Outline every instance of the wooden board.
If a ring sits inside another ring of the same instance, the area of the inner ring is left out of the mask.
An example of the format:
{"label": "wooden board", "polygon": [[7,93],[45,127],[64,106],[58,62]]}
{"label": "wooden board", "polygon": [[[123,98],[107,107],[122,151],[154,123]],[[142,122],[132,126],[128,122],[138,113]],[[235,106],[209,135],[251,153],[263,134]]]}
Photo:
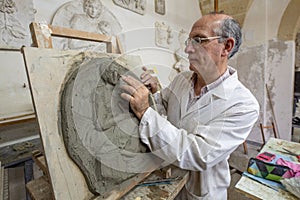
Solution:
{"label": "wooden board", "polygon": [[243,176],[242,176],[238,183],[236,184],[235,188],[240,192],[249,197],[253,199],[261,199],[270,200],[268,199],[277,200],[284,200],[282,199],[290,200],[294,200],[299,199],[290,193],[282,190],[277,191],[273,189],[263,185],[247,177]]}
{"label": "wooden board", "polygon": [[25,181],[24,166],[19,166],[21,167],[16,167],[8,168],[9,186],[9,199],[12,200],[21,200],[25,198],[26,196],[25,185]]}
{"label": "wooden board", "polygon": [[[170,167],[172,173],[171,177],[178,177],[178,180],[171,182],[171,184],[161,184],[149,186],[137,186],[134,188],[121,198],[123,200],[142,199],[146,199],[151,198],[151,200],[160,200],[162,199],[167,200],[171,200],[175,198],[180,191],[184,186],[188,179],[189,174],[188,171],[181,170],[173,166]],[[33,180],[26,184],[26,188],[30,195],[33,200],[49,200],[53,198],[53,193],[52,195],[51,190],[50,184],[46,176],[39,177],[41,178]],[[164,170],[158,170],[151,173],[145,180],[145,181],[161,179],[164,179],[166,174]],[[118,197],[112,195],[109,199],[117,199]],[[97,197],[93,200],[99,200],[104,199],[101,197]],[[119,192],[114,194],[119,195]],[[38,158],[43,157],[42,155]],[[40,164],[43,165],[43,163]]]}
{"label": "wooden board", "polygon": [[[57,109],[59,106],[59,93],[65,76],[70,68],[68,58],[76,57],[74,56],[79,54],[77,51],[66,51],[63,53],[50,49],[24,48],[23,50],[26,68],[29,81],[35,109],[40,129],[41,139],[42,141],[52,188],[55,199],[90,199],[93,195],[88,188],[83,175],[75,164],[69,157],[66,151],[62,138],[59,134],[59,128],[57,122],[57,117],[59,114]],[[52,63],[52,68],[47,64]]]}
{"label": "wooden board", "polygon": [[51,191],[51,187],[46,177],[44,176],[42,176],[39,178],[31,181],[26,184],[26,188],[29,193],[32,200],[51,200],[53,199],[53,195]]}

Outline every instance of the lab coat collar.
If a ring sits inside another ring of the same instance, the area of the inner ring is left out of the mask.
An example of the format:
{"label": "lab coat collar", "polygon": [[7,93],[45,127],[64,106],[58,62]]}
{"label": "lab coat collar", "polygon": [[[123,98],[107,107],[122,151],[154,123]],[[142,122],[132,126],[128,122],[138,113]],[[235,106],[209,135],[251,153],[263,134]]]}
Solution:
{"label": "lab coat collar", "polygon": [[189,90],[184,91],[184,93],[181,98],[181,109],[182,117],[186,116],[187,114],[199,109],[200,109],[206,106],[214,100],[214,99],[219,98],[225,100],[226,100],[231,96],[234,89],[237,86],[238,82],[238,78],[236,70],[229,66],[228,66],[230,74],[231,74],[228,78],[223,81],[220,85],[213,89],[209,91],[205,94],[187,111],[188,97]]}
{"label": "lab coat collar", "polygon": [[207,92],[209,93],[206,94],[210,94],[218,98],[224,99],[226,100],[231,96],[234,89],[237,85],[238,81],[238,77],[237,72],[236,70],[229,66],[228,65],[229,73],[231,74],[228,78],[224,80],[222,84],[221,84],[215,88]]}

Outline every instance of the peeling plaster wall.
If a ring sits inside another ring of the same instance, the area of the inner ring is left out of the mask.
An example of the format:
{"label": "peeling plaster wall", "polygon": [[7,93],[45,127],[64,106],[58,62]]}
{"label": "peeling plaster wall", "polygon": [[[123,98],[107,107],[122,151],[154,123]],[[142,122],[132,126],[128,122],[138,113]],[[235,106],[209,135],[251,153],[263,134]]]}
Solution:
{"label": "peeling plaster wall", "polygon": [[[288,41],[272,40],[269,41],[267,65],[266,68],[267,73],[266,76],[266,82],[269,87],[270,97],[272,104],[274,108],[274,114],[276,119],[279,136],[282,139],[291,140],[292,111],[293,105],[293,95],[294,75],[295,53],[295,41]],[[272,111],[269,105],[269,102],[266,102],[266,120],[270,121],[272,117]]]}
{"label": "peeling plaster wall", "polygon": [[[295,43],[292,41],[283,41],[271,40],[267,43],[249,47],[242,48],[238,55],[231,60],[230,64],[238,70],[238,74],[241,82],[250,89],[257,99],[260,105],[260,117],[248,138],[248,140],[262,143],[262,138],[259,123],[261,123],[265,126],[270,126],[272,121],[277,122],[277,131],[282,139],[291,140],[291,129],[292,117],[294,70],[294,56],[295,58],[294,47]],[[274,137],[272,129],[263,129],[267,140],[270,136]],[[272,107],[270,104],[266,87],[267,86],[269,91]],[[274,111],[274,115],[273,117],[272,106]]]}
{"label": "peeling plaster wall", "polygon": [[[241,80],[252,91],[259,101],[261,108],[260,118],[253,130],[248,139],[252,141],[262,142],[261,132],[259,128],[259,122],[266,126],[270,126],[272,121],[276,121],[276,128],[281,138],[291,140],[291,123],[292,119],[294,67],[295,58],[294,41],[285,42],[276,40],[278,30],[282,16],[291,0],[254,0],[245,18],[243,29],[243,37],[244,41],[242,47],[243,50],[236,60],[240,61],[239,68],[241,68],[239,72]],[[263,129],[267,140],[270,136],[274,137],[272,129]],[[266,87],[267,84],[275,117],[274,119]],[[241,63],[247,65],[252,71],[247,70],[240,67]],[[259,68],[262,74],[256,74]],[[252,77],[255,77],[252,81]]]}
{"label": "peeling plaster wall", "polygon": [[[230,64],[237,70],[239,79],[253,94],[257,99],[259,103],[261,111],[264,106],[264,89],[263,91],[265,76],[265,67],[264,61],[265,63],[265,58],[264,54],[266,47],[262,45],[255,46],[246,48],[242,48],[239,53],[230,60]],[[261,117],[262,113],[260,113],[259,119],[254,126],[252,131],[248,139],[254,141],[258,142],[262,142],[262,138],[260,134],[259,124],[262,119]]]}

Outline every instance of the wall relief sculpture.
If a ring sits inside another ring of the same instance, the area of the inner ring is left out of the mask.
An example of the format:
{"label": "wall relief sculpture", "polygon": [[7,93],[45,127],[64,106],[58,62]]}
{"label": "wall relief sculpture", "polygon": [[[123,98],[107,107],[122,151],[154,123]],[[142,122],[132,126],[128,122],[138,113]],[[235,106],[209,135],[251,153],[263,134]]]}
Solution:
{"label": "wall relief sculpture", "polygon": [[26,46],[31,46],[31,36],[29,28],[29,24],[34,20],[34,13],[33,4],[32,0],[0,0],[0,48],[14,49],[18,49],[25,45]]}
{"label": "wall relief sculpture", "polygon": [[113,0],[113,2],[117,5],[129,10],[135,12],[139,14],[144,15],[146,7],[146,0]]}
{"label": "wall relief sculpture", "polygon": [[189,62],[187,58],[187,54],[184,52],[185,48],[185,42],[188,37],[188,33],[184,30],[182,29],[178,34],[178,38],[179,48],[175,51],[174,55],[175,55],[176,62],[174,66],[175,69],[179,72],[185,71],[189,70]]}
{"label": "wall relief sculpture", "polygon": [[167,48],[172,44],[173,40],[173,35],[171,27],[167,25],[163,22],[157,22],[159,21],[155,22],[155,44],[160,47]]}
{"label": "wall relief sculpture", "polygon": [[[104,6],[100,0],[83,0],[81,1],[71,1],[65,4],[58,9],[54,16],[52,21],[52,25],[55,25],[84,31],[97,33],[104,34],[110,36],[117,36],[121,32],[122,28],[120,24],[114,15]],[[54,39],[54,47],[61,49],[70,49],[89,50],[102,52],[106,52],[106,44],[102,43],[70,39]],[[115,46],[117,44],[112,44]]]}
{"label": "wall relief sculpture", "polygon": [[61,94],[61,120],[60,125],[66,148],[70,156],[79,167],[84,174],[90,190],[96,194],[102,194],[108,191],[137,174],[146,172],[152,169],[158,159],[154,157],[140,141],[138,133],[138,121],[130,109],[128,103],[120,97],[120,76],[123,74],[136,76],[111,57],[105,56],[96,58],[86,59],[81,63],[77,63],[71,68],[73,69],[66,78],[65,85]]}
{"label": "wall relief sculpture", "polygon": [[166,12],[165,0],[155,0],[155,12],[159,14],[164,15]]}

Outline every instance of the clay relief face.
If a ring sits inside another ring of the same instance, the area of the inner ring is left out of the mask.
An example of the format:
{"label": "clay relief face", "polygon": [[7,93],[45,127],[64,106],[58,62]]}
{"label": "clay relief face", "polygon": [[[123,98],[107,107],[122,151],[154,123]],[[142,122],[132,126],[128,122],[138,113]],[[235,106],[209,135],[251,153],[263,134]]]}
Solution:
{"label": "clay relief face", "polygon": [[[102,74],[101,77],[104,81],[109,83],[113,85],[116,85],[120,78],[122,73],[120,68],[115,65],[113,65],[109,66]],[[124,70],[123,71],[124,73]]]}
{"label": "clay relief face", "polygon": [[84,10],[88,16],[92,18],[96,18],[100,16],[102,9],[102,3],[98,0],[86,0],[84,3]]}

